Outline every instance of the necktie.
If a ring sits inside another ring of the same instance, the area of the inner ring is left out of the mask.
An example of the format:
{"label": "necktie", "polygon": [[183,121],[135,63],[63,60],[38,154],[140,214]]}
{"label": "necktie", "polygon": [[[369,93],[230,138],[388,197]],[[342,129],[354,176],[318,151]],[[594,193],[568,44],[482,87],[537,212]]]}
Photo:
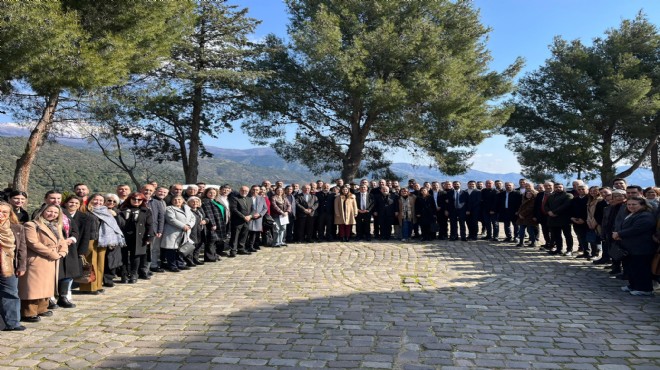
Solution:
{"label": "necktie", "polygon": [[362,210],[366,210],[366,196],[363,192],[361,195],[361,208]]}
{"label": "necktie", "polygon": [[508,208],[508,204],[509,192],[506,192],[505,199],[505,208],[509,209]]}
{"label": "necktie", "polygon": [[459,208],[459,192],[457,191],[455,191],[455,207],[458,208]]}

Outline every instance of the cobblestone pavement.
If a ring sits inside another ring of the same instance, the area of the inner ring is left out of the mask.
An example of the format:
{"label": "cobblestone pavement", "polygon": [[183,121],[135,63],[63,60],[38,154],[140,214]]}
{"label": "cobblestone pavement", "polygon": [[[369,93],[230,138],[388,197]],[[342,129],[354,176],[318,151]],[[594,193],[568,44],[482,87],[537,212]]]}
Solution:
{"label": "cobblestone pavement", "polygon": [[609,278],[606,271],[586,261],[551,256],[532,249],[483,242],[369,243],[294,245],[206,265],[178,274],[159,274],[149,282],[109,289],[102,296],[74,296],[77,309],[57,309],[54,316],[28,326],[27,332],[1,332],[0,368],[88,368],[93,367],[170,369],[307,368],[448,369],[453,368],[660,369],[660,299],[656,297],[634,297],[620,291],[621,281]]}

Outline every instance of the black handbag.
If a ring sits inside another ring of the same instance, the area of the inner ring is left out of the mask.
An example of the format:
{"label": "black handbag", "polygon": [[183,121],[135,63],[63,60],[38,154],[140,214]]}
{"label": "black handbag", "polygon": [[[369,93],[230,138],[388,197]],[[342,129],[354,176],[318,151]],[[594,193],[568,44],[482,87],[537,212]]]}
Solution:
{"label": "black handbag", "polygon": [[609,254],[612,259],[616,261],[620,261],[622,260],[629,255],[629,251],[620,246],[620,243],[616,242],[615,242],[613,243],[612,243],[609,250]]}
{"label": "black handbag", "polygon": [[271,228],[274,226],[275,222],[273,218],[269,214],[265,214],[263,217],[263,226],[270,228]]}
{"label": "black handbag", "polygon": [[186,237],[186,232],[182,233],[182,239],[180,244],[178,250],[183,256],[187,256],[193,253],[195,249],[195,245],[191,240],[191,239]]}

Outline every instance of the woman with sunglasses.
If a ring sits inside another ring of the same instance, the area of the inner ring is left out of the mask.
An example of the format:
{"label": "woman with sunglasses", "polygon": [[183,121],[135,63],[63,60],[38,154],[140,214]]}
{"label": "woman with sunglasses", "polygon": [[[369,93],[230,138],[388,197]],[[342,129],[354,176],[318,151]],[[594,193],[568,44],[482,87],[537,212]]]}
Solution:
{"label": "woman with sunglasses", "polygon": [[121,249],[123,267],[121,269],[121,283],[127,283],[132,284],[137,282],[138,276],[138,270],[140,266],[142,256],[146,255],[148,246],[153,232],[152,224],[153,220],[151,212],[145,201],[146,197],[138,191],[130,194],[120,207],[120,215],[125,221],[122,227],[127,246]]}

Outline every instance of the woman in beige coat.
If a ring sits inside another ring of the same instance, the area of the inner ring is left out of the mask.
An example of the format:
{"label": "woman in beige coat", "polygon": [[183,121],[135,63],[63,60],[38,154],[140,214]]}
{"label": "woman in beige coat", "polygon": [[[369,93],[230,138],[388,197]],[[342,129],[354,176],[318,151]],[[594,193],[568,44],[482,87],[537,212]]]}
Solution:
{"label": "woman in beige coat", "polygon": [[355,218],[357,213],[357,205],[355,195],[352,194],[348,186],[343,186],[340,191],[340,195],[335,198],[334,208],[335,212],[335,222],[338,226],[339,232],[339,237],[341,241],[349,242],[352,229],[352,227],[356,222]]}
{"label": "woman in beige coat", "polygon": [[55,291],[57,262],[68,253],[68,244],[62,234],[62,211],[58,205],[47,205],[40,212],[33,221],[24,224],[25,236],[27,247],[27,264],[26,273],[19,278],[19,296],[21,300],[21,312],[22,320],[28,322],[39,322],[41,317],[52,316],[52,311],[48,311],[48,301]]}

